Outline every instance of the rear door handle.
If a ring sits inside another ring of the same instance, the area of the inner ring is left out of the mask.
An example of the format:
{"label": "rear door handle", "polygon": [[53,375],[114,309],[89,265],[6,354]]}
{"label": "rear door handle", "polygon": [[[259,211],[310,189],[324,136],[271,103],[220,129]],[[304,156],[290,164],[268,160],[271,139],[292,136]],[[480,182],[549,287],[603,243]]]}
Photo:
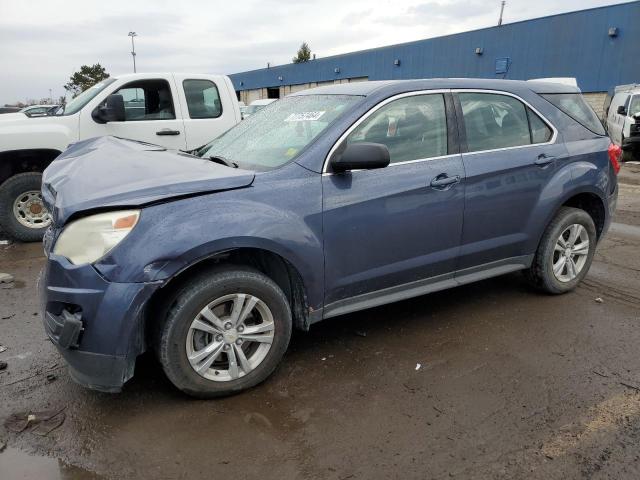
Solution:
{"label": "rear door handle", "polygon": [[551,156],[544,154],[540,154],[537,158],[535,162],[536,165],[539,166],[543,167],[548,165],[552,163],[556,160],[556,156]]}
{"label": "rear door handle", "polygon": [[180,131],[176,130],[167,129],[163,129],[156,132],[156,135],[161,136],[171,136],[180,135]]}
{"label": "rear door handle", "polygon": [[430,185],[435,188],[442,189],[448,186],[458,183],[461,180],[459,175],[452,176],[450,177],[444,173],[437,176],[431,181]]}

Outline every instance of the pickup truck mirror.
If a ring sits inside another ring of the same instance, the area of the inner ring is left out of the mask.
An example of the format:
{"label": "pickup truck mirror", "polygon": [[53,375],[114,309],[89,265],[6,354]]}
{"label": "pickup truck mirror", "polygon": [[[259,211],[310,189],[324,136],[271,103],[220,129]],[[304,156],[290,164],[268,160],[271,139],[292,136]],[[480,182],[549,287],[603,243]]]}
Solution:
{"label": "pickup truck mirror", "polygon": [[621,115],[626,115],[626,112],[627,114],[625,107],[623,105],[619,105],[617,109],[617,113]]}
{"label": "pickup truck mirror", "polygon": [[106,99],[105,103],[95,108],[92,113],[92,118],[98,123],[104,123],[116,121],[125,121],[125,112],[124,101],[122,95],[116,94],[111,94]]}
{"label": "pickup truck mirror", "polygon": [[348,144],[344,151],[333,156],[330,162],[330,166],[334,172],[342,172],[350,170],[363,169],[374,169],[387,167],[390,162],[390,152],[385,144],[363,142],[361,143]]}

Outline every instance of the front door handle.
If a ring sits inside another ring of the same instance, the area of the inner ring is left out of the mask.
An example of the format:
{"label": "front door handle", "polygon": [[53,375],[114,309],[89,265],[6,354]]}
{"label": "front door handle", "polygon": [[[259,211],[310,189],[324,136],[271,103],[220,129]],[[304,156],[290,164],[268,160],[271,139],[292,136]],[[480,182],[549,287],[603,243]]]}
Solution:
{"label": "front door handle", "polygon": [[430,186],[439,189],[443,189],[447,187],[457,183],[461,180],[459,175],[451,176],[451,177],[444,173],[437,176],[431,181]]}
{"label": "front door handle", "polygon": [[547,155],[543,153],[538,156],[535,162],[536,166],[544,167],[552,163],[556,160],[556,157]]}
{"label": "front door handle", "polygon": [[156,132],[156,135],[161,136],[171,136],[180,135],[180,131],[176,130],[167,129],[163,129]]}

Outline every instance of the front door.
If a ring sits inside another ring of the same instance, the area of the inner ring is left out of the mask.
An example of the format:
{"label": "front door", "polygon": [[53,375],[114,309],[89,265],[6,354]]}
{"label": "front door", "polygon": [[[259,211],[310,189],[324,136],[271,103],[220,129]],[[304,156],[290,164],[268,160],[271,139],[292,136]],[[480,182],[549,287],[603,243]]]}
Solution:
{"label": "front door", "polygon": [[171,83],[165,79],[148,79],[139,80],[126,84],[114,93],[123,96],[125,107],[125,122],[110,122],[106,124],[106,134],[137,140],[159,145],[173,149],[186,149],[186,139],[183,122],[180,113],[177,94]]}
{"label": "front door", "polygon": [[447,112],[444,93],[405,95],[384,103],[361,121],[345,139],[345,143],[368,142],[385,144],[389,148],[391,163],[387,168],[339,173],[324,173],[323,178],[323,221],[325,256],[325,317],[402,298],[393,296],[413,291],[414,295],[432,279],[441,280],[452,277],[458,252],[462,227],[464,199],[464,172],[460,155],[453,153],[447,130]]}

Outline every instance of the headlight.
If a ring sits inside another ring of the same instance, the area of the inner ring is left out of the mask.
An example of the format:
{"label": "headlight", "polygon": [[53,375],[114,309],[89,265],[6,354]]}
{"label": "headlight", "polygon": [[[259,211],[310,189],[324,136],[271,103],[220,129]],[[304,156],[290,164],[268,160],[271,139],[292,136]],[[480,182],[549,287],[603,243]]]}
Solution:
{"label": "headlight", "polygon": [[103,213],[86,217],[73,222],[66,226],[56,242],[53,250],[53,254],[65,256],[72,263],[77,265],[82,264],[93,263],[105,255],[125,238],[138,222],[140,210],[127,210]]}

